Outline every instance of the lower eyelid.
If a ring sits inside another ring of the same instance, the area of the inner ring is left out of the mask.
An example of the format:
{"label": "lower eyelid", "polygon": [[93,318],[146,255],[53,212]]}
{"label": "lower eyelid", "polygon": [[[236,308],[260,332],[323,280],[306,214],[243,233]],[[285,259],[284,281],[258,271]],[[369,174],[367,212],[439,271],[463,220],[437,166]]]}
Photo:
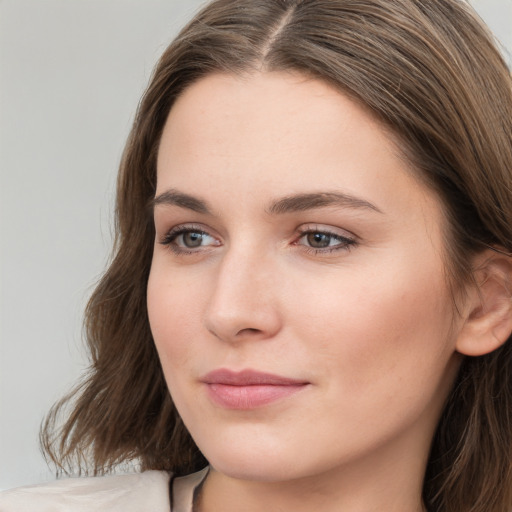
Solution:
{"label": "lower eyelid", "polygon": [[301,245],[300,248],[303,251],[310,254],[315,255],[321,256],[322,255],[326,256],[332,254],[339,254],[351,251],[353,249],[358,245],[355,241],[347,241],[347,242],[332,246],[328,246],[323,248],[316,248],[311,246],[305,245]]}

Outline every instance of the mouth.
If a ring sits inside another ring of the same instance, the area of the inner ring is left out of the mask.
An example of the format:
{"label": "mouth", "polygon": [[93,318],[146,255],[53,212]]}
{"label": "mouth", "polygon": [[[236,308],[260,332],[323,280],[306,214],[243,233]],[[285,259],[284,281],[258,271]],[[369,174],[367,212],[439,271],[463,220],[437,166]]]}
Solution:
{"label": "mouth", "polygon": [[215,404],[227,409],[246,410],[258,408],[291,396],[306,388],[310,384],[308,381],[293,379],[277,375],[251,370],[245,370],[238,372],[225,369],[211,371],[200,380],[206,385],[207,395]]}

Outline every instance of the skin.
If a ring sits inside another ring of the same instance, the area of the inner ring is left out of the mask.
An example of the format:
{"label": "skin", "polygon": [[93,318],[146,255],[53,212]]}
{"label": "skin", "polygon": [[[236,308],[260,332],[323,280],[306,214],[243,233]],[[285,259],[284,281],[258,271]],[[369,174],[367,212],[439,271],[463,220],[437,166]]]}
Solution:
{"label": "skin", "polygon": [[[154,211],[156,237],[148,290],[148,309],[152,332],[172,397],[189,431],[212,466],[198,505],[201,511],[301,510],[358,512],[422,510],[421,487],[430,443],[444,402],[461,360],[455,349],[466,313],[455,315],[446,276],[442,236],[445,222],[438,198],[417,179],[385,129],[361,107],[325,83],[293,74],[263,72],[244,77],[216,74],[204,78],[187,89],[169,112],[158,155],[158,181]],[[201,377],[218,368],[258,370],[308,382],[298,393],[246,411],[227,409],[213,402]],[[281,199],[309,193],[350,194],[351,200],[294,210]],[[313,247],[319,240],[328,247]]]}

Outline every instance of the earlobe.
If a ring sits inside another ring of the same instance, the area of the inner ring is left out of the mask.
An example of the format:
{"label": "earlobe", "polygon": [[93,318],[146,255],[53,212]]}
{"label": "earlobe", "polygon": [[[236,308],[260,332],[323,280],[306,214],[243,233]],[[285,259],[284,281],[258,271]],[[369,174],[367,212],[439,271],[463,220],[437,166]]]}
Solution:
{"label": "earlobe", "polygon": [[474,277],[474,284],[469,291],[465,322],[458,335],[456,343],[456,350],[462,354],[470,356],[479,356],[492,352],[506,342],[512,332],[512,257],[489,249],[478,256],[475,266]]}

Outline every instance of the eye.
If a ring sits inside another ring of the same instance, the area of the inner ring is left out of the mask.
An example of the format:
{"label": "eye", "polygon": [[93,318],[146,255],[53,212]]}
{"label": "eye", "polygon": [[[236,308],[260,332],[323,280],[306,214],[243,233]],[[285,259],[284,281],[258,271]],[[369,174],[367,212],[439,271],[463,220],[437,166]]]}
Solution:
{"label": "eye", "polygon": [[339,250],[348,250],[352,245],[356,244],[356,240],[340,234],[317,228],[315,229],[303,230],[300,237],[295,244],[303,246],[307,249],[316,252],[314,253],[331,252]]}
{"label": "eye", "polygon": [[200,247],[207,239],[209,236],[202,232],[198,232],[190,231],[178,235],[175,239],[176,244],[182,246],[189,248],[195,248]]}
{"label": "eye", "polygon": [[214,237],[202,229],[196,228],[192,226],[178,226],[178,227],[171,229],[160,242],[163,245],[167,246],[174,252],[179,254],[196,252],[206,247],[221,245],[220,242]]}
{"label": "eye", "polygon": [[314,248],[324,248],[329,247],[333,245],[337,245],[339,242],[335,237],[329,234],[317,232],[318,233],[309,233],[302,238],[306,239],[308,245]]}

